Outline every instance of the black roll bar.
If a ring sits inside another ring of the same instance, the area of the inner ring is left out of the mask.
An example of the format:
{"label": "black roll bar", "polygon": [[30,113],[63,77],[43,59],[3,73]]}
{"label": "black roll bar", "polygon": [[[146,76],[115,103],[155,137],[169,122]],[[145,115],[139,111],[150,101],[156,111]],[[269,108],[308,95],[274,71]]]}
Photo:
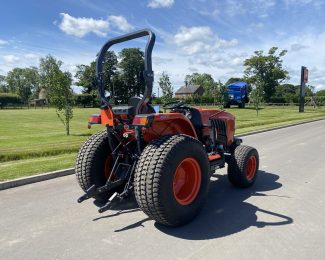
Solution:
{"label": "black roll bar", "polygon": [[152,68],[152,51],[155,41],[155,34],[149,29],[143,29],[138,31],[127,34],[113,38],[107,41],[101,49],[98,55],[96,62],[96,79],[99,95],[101,100],[101,104],[103,108],[110,106],[109,102],[105,96],[104,84],[103,71],[103,63],[106,53],[111,46],[115,44],[146,36],[149,36],[145,49],[144,58],[144,70],[143,74],[145,81],[145,91],[142,99],[137,106],[136,110],[136,114],[140,114],[142,106],[147,104],[151,96],[153,87],[154,75]]}

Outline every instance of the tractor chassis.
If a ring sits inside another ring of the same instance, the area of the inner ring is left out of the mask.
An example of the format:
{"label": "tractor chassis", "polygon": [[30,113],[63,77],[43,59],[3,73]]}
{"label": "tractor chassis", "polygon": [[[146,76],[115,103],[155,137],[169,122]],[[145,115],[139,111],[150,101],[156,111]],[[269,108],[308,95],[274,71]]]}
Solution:
{"label": "tractor chassis", "polygon": [[[135,168],[139,158],[145,146],[141,129],[139,126],[135,126],[135,134],[136,140],[131,140],[125,144],[120,136],[113,127],[107,126],[108,140],[108,144],[112,152],[112,156],[115,162],[111,172],[112,173],[103,186],[99,187],[92,185],[77,201],[80,203],[97,195],[106,193],[124,185],[122,192],[114,192],[103,206],[99,208],[98,212],[102,213],[110,209],[115,201],[121,201],[131,193],[134,187],[132,185],[134,177]],[[220,140],[215,138],[217,131],[222,141],[227,140],[226,129],[226,124],[221,120],[210,118],[210,124],[212,132],[212,151],[208,153],[208,156],[210,164],[210,170],[211,176],[218,169],[223,168],[236,147],[242,143],[242,139],[234,137],[234,141],[231,146],[227,146],[225,142],[221,142],[224,144],[220,144]],[[137,152],[135,155],[129,147],[130,144],[136,142]],[[122,146],[127,155],[130,162],[125,163],[125,154],[118,151]],[[112,141],[114,138],[118,143],[115,147]],[[115,176],[113,181],[111,176]]]}

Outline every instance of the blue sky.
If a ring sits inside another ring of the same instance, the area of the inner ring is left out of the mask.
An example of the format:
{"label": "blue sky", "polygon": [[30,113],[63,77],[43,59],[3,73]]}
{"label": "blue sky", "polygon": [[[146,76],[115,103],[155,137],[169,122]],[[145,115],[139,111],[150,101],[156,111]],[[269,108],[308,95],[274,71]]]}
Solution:
{"label": "blue sky", "polygon": [[[257,50],[267,51],[272,45],[289,51],[284,58],[284,66],[289,71],[291,78],[288,83],[299,84],[299,68],[303,65],[309,67],[309,83],[319,89],[325,88],[325,24],[323,16],[325,9],[325,1],[317,0],[244,0],[240,1],[230,0],[142,0],[138,1],[130,0],[109,1],[105,0],[34,0],[24,1],[13,0],[1,2],[0,29],[0,74],[4,75],[14,67],[25,67],[38,65],[40,57],[51,54],[64,62],[64,69],[74,73],[78,64],[87,64],[92,61],[103,44],[108,38],[135,30],[147,27],[152,29],[157,34],[157,42],[153,52],[153,66],[156,82],[163,71],[169,73],[175,90],[183,84],[185,75],[195,72],[206,72],[212,74],[215,80],[226,81],[229,77],[242,75],[243,69],[242,62]],[[124,47],[144,47],[145,40],[137,40],[114,48],[115,52]]]}

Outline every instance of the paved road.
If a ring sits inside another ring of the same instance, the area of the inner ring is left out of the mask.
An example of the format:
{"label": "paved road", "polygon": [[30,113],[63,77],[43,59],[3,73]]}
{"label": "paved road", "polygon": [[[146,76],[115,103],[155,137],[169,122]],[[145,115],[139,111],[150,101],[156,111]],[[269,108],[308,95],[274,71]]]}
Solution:
{"label": "paved road", "polygon": [[177,229],[163,227],[157,224],[136,208],[134,201],[130,198],[124,209],[117,209],[100,215],[91,200],[77,205],[76,200],[81,193],[73,176],[69,176],[3,191],[0,192],[0,259],[162,259],[325,259],[325,121],[317,122],[245,137],[244,142],[256,147],[260,151],[261,164],[259,177],[254,187],[246,190],[239,190],[232,187],[228,182],[224,171],[220,171],[217,176],[213,178],[209,198],[200,216],[186,226]]}

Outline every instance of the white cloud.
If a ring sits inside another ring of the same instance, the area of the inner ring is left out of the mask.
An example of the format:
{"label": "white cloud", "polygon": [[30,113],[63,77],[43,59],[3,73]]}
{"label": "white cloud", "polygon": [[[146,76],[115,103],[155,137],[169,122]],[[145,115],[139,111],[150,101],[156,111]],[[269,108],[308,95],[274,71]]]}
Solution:
{"label": "white cloud", "polygon": [[[112,27],[120,31],[125,32],[132,30],[134,27],[130,24],[128,22],[125,17],[112,15],[105,19],[107,20],[82,17],[74,17],[70,15],[65,13],[61,13],[62,19],[61,23],[59,24],[59,28],[64,32],[69,35],[77,36],[81,38],[90,33],[94,33],[98,36],[102,37],[106,36],[111,26]],[[54,23],[57,24],[57,22]]]}
{"label": "white cloud", "polygon": [[207,40],[212,37],[212,31],[210,27],[205,27],[207,26],[201,27],[190,27],[190,28],[182,26],[183,27],[180,27],[178,31],[174,37],[174,40],[177,45],[180,45],[192,43],[196,41],[203,41]]}
{"label": "white cloud", "polygon": [[24,58],[29,59],[35,59],[39,58],[39,56],[35,54],[31,53],[27,53],[29,54],[25,54],[24,57]]}
{"label": "white cloud", "polygon": [[111,15],[113,16],[109,16],[108,20],[113,27],[117,28],[122,31],[125,32],[127,32],[133,29],[134,27],[130,24],[128,22],[125,17],[121,16],[115,16]]}
{"label": "white cloud", "polygon": [[295,44],[291,44],[290,49],[290,51],[295,52],[295,51],[299,51],[306,48],[309,48],[309,46],[304,45],[297,43],[293,43]]}
{"label": "white cloud", "polygon": [[5,62],[12,63],[20,60],[20,58],[14,55],[10,55],[12,54],[8,55],[3,55],[2,58]]}
{"label": "white cloud", "polygon": [[255,18],[253,19],[260,18],[267,18],[276,5],[276,0],[270,0],[267,1],[263,0],[240,0],[242,1],[234,0],[227,0],[223,1],[209,1],[210,4],[203,4],[196,6],[193,10],[197,11],[198,13],[202,15],[211,17],[221,22],[226,19],[228,23],[232,19],[237,19],[240,17],[244,17],[251,16]]}
{"label": "white cloud", "polygon": [[153,8],[163,8],[170,7],[174,4],[174,0],[150,0],[147,6]]}
{"label": "white cloud", "polygon": [[218,50],[218,49],[230,47],[234,46],[238,44],[238,39],[233,39],[228,41],[224,39],[221,39],[213,32],[211,28],[206,26],[198,27],[187,27],[181,26],[173,38],[173,42],[181,49],[183,53],[187,55],[200,54],[204,54],[213,52]]}
{"label": "white cloud", "polygon": [[101,19],[97,20],[92,18],[78,17],[73,17],[68,14],[64,13],[60,13],[61,17],[62,15],[62,20],[60,24],[59,23],[59,28],[64,32],[69,35],[73,35],[81,38],[82,37],[91,32],[97,35],[102,37],[106,35],[109,25],[108,21],[103,20]]}
{"label": "white cloud", "polygon": [[8,41],[0,39],[0,45],[5,45],[9,43]]}

